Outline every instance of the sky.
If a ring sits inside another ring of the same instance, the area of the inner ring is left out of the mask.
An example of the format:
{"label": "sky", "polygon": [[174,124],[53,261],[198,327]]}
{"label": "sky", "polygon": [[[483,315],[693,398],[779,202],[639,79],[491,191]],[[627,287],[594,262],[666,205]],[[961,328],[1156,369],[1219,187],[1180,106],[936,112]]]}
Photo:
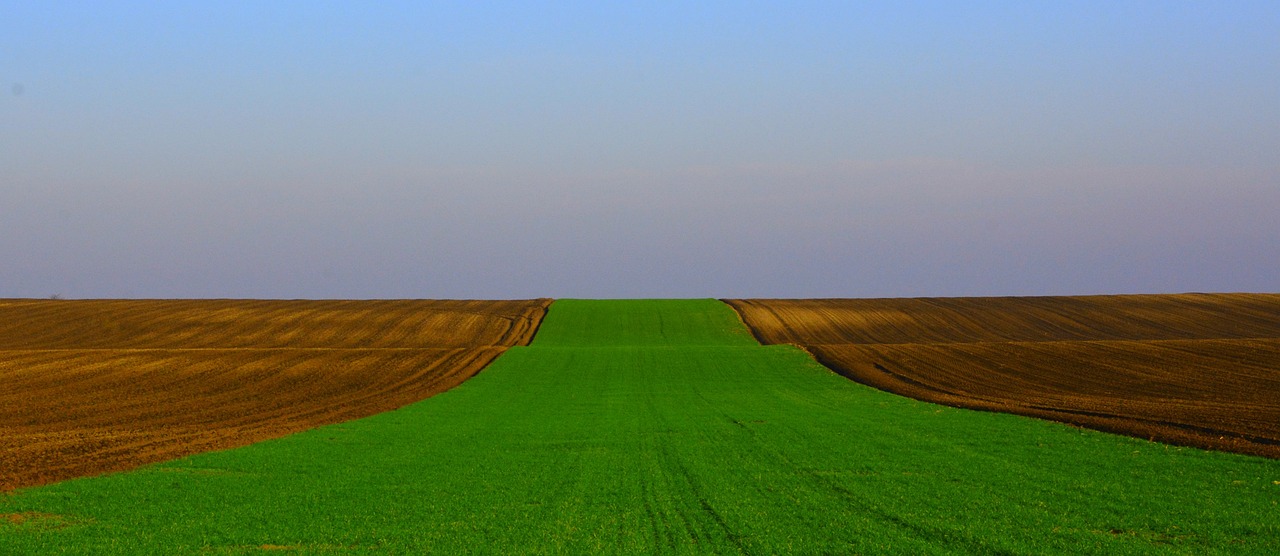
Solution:
{"label": "sky", "polygon": [[371,2],[0,2],[0,297],[181,298],[880,297],[1280,291],[1280,32],[1280,4],[1273,2]]}

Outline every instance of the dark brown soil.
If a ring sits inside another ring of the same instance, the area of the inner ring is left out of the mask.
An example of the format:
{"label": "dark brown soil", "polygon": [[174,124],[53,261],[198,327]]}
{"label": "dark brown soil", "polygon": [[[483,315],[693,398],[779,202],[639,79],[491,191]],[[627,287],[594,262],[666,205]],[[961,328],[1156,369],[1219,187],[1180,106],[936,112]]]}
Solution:
{"label": "dark brown soil", "polygon": [[[394,409],[451,388],[475,374],[510,346],[528,344],[550,301],[442,301],[0,301],[0,406],[0,491],[125,469],[204,451],[225,449]],[[100,335],[84,322],[109,323]]]}
{"label": "dark brown soil", "polygon": [[1280,294],[1187,294],[1173,295],[1009,298],[777,300],[728,300],[762,342],[798,344],[835,371],[854,380],[890,392],[952,406],[1025,415],[1176,444],[1280,458]]}

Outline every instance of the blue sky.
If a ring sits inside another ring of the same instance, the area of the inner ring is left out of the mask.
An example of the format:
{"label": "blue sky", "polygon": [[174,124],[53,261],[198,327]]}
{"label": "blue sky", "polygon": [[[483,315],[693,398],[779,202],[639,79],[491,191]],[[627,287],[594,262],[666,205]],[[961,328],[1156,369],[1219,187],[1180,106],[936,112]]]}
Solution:
{"label": "blue sky", "polygon": [[0,2],[0,297],[512,298],[517,297],[862,297],[1280,290],[1280,37],[1280,9],[1274,2],[494,3],[246,3]]}

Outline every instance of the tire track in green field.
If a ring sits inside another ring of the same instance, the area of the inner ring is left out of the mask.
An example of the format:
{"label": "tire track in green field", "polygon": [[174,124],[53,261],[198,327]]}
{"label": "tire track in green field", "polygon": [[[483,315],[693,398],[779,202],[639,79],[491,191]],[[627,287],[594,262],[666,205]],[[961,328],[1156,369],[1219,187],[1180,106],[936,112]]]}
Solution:
{"label": "tire track in green field", "polygon": [[1017,417],[945,408],[885,394],[839,377],[793,346],[760,346],[728,307],[714,300],[558,301],[553,304],[530,346],[511,348],[480,374],[453,390],[399,410],[230,451],[200,455],[127,473],[22,490],[0,500],[0,553],[241,553],[281,549],[307,553],[748,553],[1033,554],[1280,553],[1280,461],[1176,448]]}

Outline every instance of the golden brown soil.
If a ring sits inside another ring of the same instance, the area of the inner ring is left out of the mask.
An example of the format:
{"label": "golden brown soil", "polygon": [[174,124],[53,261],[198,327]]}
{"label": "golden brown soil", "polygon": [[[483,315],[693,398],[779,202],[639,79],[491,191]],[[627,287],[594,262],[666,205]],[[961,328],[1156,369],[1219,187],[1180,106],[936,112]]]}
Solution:
{"label": "golden brown soil", "polygon": [[475,374],[508,346],[528,344],[550,301],[329,301],[149,300],[127,301],[0,300],[0,441],[0,491],[138,466],[203,451],[229,448],[394,409],[451,388]]}
{"label": "golden brown soil", "polygon": [[1280,458],[1280,294],[1185,294],[1059,297],[784,300],[728,300],[763,343],[792,343],[803,347],[830,368],[858,382],[919,399],[953,406],[1026,415],[1172,443]]}

